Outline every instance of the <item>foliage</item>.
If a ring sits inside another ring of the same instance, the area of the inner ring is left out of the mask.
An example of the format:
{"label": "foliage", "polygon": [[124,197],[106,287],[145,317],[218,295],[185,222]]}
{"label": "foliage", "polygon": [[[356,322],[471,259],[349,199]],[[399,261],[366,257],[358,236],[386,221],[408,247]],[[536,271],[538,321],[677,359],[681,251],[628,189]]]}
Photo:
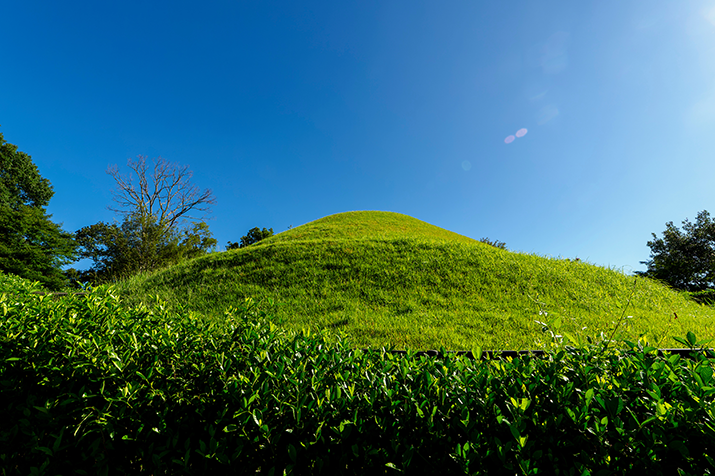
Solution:
{"label": "foliage", "polygon": [[93,267],[80,273],[78,281],[88,281],[95,284],[115,281],[128,278],[138,273],[145,272],[177,263],[183,259],[193,258],[204,254],[215,247],[216,241],[212,236],[206,222],[194,223],[192,228],[183,228],[180,235],[176,230],[164,231],[155,219],[138,215],[126,216],[122,225],[101,223],[79,229],[75,234],[80,250],[80,257],[93,260]]}
{"label": "foliage", "polygon": [[[634,278],[613,270],[578,261],[569,261],[501,250],[399,214],[368,212],[340,214],[275,235],[239,252],[216,253],[120,283],[116,291],[133,303],[148,302],[157,294],[172,305],[180,305],[220,321],[226,308],[237,305],[246,297],[273,299],[276,304],[270,311],[278,324],[293,329],[328,329],[332,334],[347,333],[359,347],[393,345],[399,348],[438,349],[441,345],[451,349],[471,349],[478,346],[487,349],[529,349],[545,345],[535,320],[561,317],[566,331],[574,334],[608,332],[632,293]],[[663,284],[639,277],[627,315],[626,336],[634,340],[642,333],[660,346],[673,346],[669,336],[690,330],[704,337],[715,337],[715,309],[698,305]]]}
{"label": "foliage", "polygon": [[647,265],[648,269],[638,274],[660,280],[677,289],[688,291],[700,291],[715,288],[715,223],[708,212],[704,210],[699,213],[694,223],[684,219],[682,231],[669,221],[661,239],[653,232],[653,240],[647,243],[651,250],[650,260],[640,263]]}
{"label": "foliage", "polygon": [[179,248],[179,256],[183,259],[191,259],[205,254],[210,251],[215,250],[217,242],[212,236],[208,226],[205,222],[198,222],[192,224],[191,228],[185,228],[182,232],[182,236]]}
{"label": "foliage", "polygon": [[258,242],[266,238],[273,236],[273,228],[268,229],[264,228],[262,230],[257,227],[254,227],[248,231],[247,235],[240,238],[240,243],[236,243],[229,241],[226,246],[226,250],[236,249],[240,248],[244,248],[250,245]]}
{"label": "foliage", "polygon": [[36,292],[44,292],[44,289],[39,282],[26,279],[13,274],[6,274],[0,270],[0,293],[7,293],[11,295],[27,295]]}
{"label": "foliage", "polygon": [[708,305],[715,306],[715,289],[711,288],[700,291],[690,292],[686,293],[695,301],[699,303]]}
{"label": "foliage", "polygon": [[42,177],[28,154],[18,151],[16,146],[6,142],[0,132],[0,270],[30,279],[39,281],[45,286],[55,289],[63,287],[66,281],[60,267],[72,261],[75,255],[75,247],[72,235],[61,230],[60,225],[53,223],[45,210],[54,192],[49,181]]}
{"label": "foliage", "polygon": [[478,240],[481,242],[492,246],[496,248],[506,250],[506,243],[498,240],[491,240],[487,237],[485,237]]}
{"label": "foliage", "polygon": [[[82,298],[0,294],[0,406],[4,419],[0,431],[0,464],[7,474],[245,474],[505,474],[708,474],[715,470],[715,395],[712,354],[696,350],[691,361],[631,342],[628,349],[604,351],[602,343],[557,348],[542,359],[526,356],[515,360],[479,361],[444,354],[441,358],[397,356],[380,349],[353,351],[346,342],[329,343],[323,336],[281,331],[250,300],[226,313],[223,323],[206,321],[186,311],[169,312],[160,300],[149,307],[128,308],[107,289],[99,289]],[[697,347],[696,337],[690,334],[682,341]]]}

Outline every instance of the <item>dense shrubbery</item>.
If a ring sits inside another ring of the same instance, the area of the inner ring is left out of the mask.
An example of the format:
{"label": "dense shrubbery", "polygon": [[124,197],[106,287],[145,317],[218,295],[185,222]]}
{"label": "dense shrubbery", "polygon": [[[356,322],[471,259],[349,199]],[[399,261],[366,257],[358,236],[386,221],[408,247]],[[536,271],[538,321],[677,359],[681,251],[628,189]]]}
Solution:
{"label": "dense shrubbery", "polygon": [[474,361],[448,356],[442,359],[400,357],[382,351],[355,351],[345,343],[329,344],[320,336],[285,333],[271,324],[252,302],[227,313],[225,323],[209,323],[192,314],[166,311],[158,301],[153,308],[126,309],[107,289],[95,290],[85,297],[36,296],[31,285],[0,275],[0,411],[0,466],[5,474],[204,474],[210,471],[241,474],[375,474],[402,471],[408,474],[592,474],[675,474],[678,467],[686,474],[708,474],[715,469],[715,393],[712,358],[700,351],[694,360],[657,356],[653,348],[603,351],[603,345],[557,349],[545,359],[525,358],[509,361]]}

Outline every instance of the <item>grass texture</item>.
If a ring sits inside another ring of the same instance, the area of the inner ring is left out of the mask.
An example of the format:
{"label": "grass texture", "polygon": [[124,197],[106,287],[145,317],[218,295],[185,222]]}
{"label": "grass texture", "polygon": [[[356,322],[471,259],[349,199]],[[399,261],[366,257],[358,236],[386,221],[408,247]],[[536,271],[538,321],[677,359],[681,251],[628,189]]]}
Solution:
{"label": "grass texture", "polygon": [[499,249],[401,214],[388,212],[362,211],[332,215],[284,232],[245,248],[212,254],[159,271],[141,275],[114,286],[129,304],[149,304],[158,297],[173,307],[193,311],[211,319],[222,319],[225,311],[251,298],[261,302],[275,323],[287,329],[323,329],[335,336],[348,335],[355,346],[453,350],[542,348],[550,344],[542,331],[545,322],[560,335],[575,341],[598,335],[608,336],[618,327],[618,337],[661,347],[677,346],[671,336],[681,336],[690,330],[705,340],[715,337],[715,308],[698,304],[658,282],[575,260],[550,258]]}

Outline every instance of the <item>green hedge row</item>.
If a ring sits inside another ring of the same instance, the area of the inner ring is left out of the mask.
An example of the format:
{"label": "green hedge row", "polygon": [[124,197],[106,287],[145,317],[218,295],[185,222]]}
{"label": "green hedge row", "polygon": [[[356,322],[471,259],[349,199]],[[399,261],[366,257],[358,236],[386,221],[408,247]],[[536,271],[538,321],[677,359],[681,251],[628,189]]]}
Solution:
{"label": "green hedge row", "polygon": [[225,323],[209,323],[190,313],[168,313],[158,301],[153,308],[128,309],[107,290],[94,291],[87,296],[56,299],[32,294],[32,288],[0,277],[0,474],[204,474],[212,470],[220,474],[552,474],[709,474],[715,470],[715,400],[714,359],[701,351],[694,360],[658,356],[654,350],[633,345],[629,352],[593,345],[583,348],[562,347],[543,359],[529,357],[491,362],[452,357],[437,359],[351,349],[346,343],[329,344],[320,335],[287,334],[275,327],[253,303],[227,313]]}

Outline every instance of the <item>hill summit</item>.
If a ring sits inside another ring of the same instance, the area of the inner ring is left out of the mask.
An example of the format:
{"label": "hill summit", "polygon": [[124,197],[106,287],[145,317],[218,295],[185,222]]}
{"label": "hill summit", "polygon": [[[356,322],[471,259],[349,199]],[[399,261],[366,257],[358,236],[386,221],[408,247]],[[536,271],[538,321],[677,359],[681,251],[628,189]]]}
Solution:
{"label": "hill summit", "polygon": [[295,240],[354,240],[377,239],[418,239],[452,241],[466,243],[477,243],[473,239],[438,227],[404,214],[382,211],[350,211],[327,216],[281,233],[260,242],[264,244]]}

